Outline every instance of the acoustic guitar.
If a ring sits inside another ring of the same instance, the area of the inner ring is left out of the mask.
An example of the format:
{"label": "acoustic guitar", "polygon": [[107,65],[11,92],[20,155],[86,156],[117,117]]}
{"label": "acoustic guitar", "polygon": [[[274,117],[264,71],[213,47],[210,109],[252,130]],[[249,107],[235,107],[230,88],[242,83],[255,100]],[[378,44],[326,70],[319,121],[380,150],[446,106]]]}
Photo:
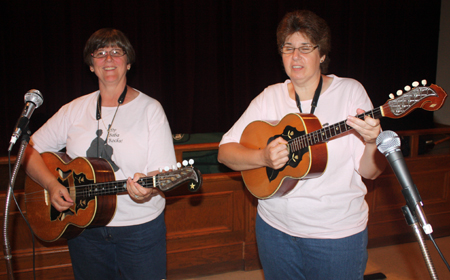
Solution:
{"label": "acoustic guitar", "polygon": [[[42,156],[46,165],[60,183],[66,187],[75,204],[65,211],[60,212],[51,205],[48,191],[43,188],[28,176],[25,181],[25,203],[28,220],[35,235],[42,240],[49,242],[55,241],[61,238],[71,238],[80,234],[85,228],[106,225],[113,218],[116,208],[117,194],[126,193],[126,180],[115,181],[114,171],[107,160],[99,158],[87,158],[79,157],[72,160],[69,156],[64,153],[44,152]],[[149,188],[155,187],[164,192],[172,190],[186,182],[190,182],[189,187],[190,191],[197,191],[203,182],[200,171],[193,167],[186,166],[167,172],[139,179],[138,183],[144,187]]]}
{"label": "acoustic guitar", "polygon": [[[240,144],[251,149],[263,149],[273,140],[280,137],[288,141],[289,161],[281,168],[276,170],[269,167],[262,167],[241,172],[245,185],[252,195],[260,199],[282,196],[290,192],[300,179],[316,178],[322,175],[326,168],[328,155],[326,142],[336,136],[352,129],[345,120],[335,124],[323,127],[317,117],[311,114],[291,114],[287,115],[275,125],[264,121],[254,121],[245,128],[240,139]],[[394,99],[389,100],[383,105],[375,109],[356,116],[362,120],[367,116],[377,119],[382,117],[397,118],[405,116],[415,109],[420,108],[430,111],[438,110],[443,104],[447,96],[446,92],[436,84],[429,87],[416,87]]]}

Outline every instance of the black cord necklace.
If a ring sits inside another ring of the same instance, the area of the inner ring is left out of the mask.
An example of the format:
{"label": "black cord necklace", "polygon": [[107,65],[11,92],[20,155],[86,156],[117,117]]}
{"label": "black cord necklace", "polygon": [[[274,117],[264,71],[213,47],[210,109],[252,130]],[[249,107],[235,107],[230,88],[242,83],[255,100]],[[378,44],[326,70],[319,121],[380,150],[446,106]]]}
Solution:
{"label": "black cord necklace", "polygon": [[[320,80],[317,88],[316,89],[311,105],[311,109],[310,113],[313,114],[317,106],[320,93],[322,88],[323,80],[322,76],[320,76]],[[298,94],[297,94],[294,89],[296,100],[297,106],[299,109],[300,113],[302,113],[301,105],[300,100]]]}
{"label": "black cord necklace", "polygon": [[[100,91],[99,93],[97,103],[96,117],[97,121],[97,131],[99,131],[99,121],[101,118],[104,125],[107,130],[107,135],[104,142],[104,145],[107,145],[107,143],[110,133],[111,128],[115,119],[119,107],[124,101],[125,97],[127,93],[127,85],[125,85],[124,91],[123,91],[118,100],[118,104],[112,120],[109,126],[107,128],[105,123],[103,122],[101,110],[101,103],[102,103]],[[98,135],[97,140],[97,157],[100,157],[99,150],[99,143],[100,135]]]}

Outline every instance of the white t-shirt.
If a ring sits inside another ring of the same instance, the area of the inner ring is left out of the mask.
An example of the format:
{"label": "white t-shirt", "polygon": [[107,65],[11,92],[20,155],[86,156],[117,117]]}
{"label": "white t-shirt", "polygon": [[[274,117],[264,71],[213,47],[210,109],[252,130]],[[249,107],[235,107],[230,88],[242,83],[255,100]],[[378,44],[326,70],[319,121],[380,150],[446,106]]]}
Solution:
{"label": "white t-shirt", "polygon": [[[109,136],[106,146],[105,141],[108,127],[111,123],[117,107],[101,107],[102,119],[96,121],[96,109],[99,90],[90,94],[80,97],[65,105],[53,116],[32,136],[33,146],[40,153],[48,151],[55,152],[65,148],[67,154],[73,159],[77,157],[96,157],[103,152],[103,158],[107,159],[114,168],[116,180],[124,180],[138,172],[146,174],[151,171],[166,167],[172,167],[176,162],[171,132],[164,110],[158,101],[140,92],[138,96],[130,102],[120,106],[111,127]],[[165,209],[165,199],[159,195],[151,198],[147,203],[135,203],[128,194],[118,195],[116,213],[108,226],[124,226],[141,224],[153,220]],[[99,133],[101,138],[96,138]]]}
{"label": "white t-shirt", "polygon": [[[364,150],[364,143],[358,134],[353,129],[327,142],[328,162],[324,174],[317,178],[300,180],[294,189],[284,196],[260,200],[258,204],[258,212],[263,220],[275,228],[290,235],[305,238],[342,238],[358,233],[365,229],[368,219],[368,206],[364,199],[367,190],[358,172],[360,159]],[[329,88],[321,94],[315,111],[315,115],[323,125],[327,124],[331,125],[346,120],[349,115],[356,115],[357,107],[367,111],[373,108],[372,104],[363,86],[356,80],[329,75],[333,80]],[[290,98],[287,86],[290,80],[269,86],[253,100],[241,117],[223,137],[220,145],[232,142],[239,143],[242,132],[248,124],[256,120],[261,120],[271,122],[281,120],[287,113],[299,113],[295,100]],[[304,113],[309,113],[312,100],[301,101],[301,108]]]}

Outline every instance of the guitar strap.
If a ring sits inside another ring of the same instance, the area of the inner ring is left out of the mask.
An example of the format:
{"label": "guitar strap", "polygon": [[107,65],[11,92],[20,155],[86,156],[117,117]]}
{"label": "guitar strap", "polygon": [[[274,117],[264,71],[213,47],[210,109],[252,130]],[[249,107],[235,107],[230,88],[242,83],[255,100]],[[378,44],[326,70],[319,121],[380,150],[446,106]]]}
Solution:
{"label": "guitar strap", "polygon": [[[323,81],[322,74],[317,88],[316,89],[311,106],[311,111],[309,112],[313,115],[318,103],[318,101],[322,87]],[[299,109],[300,113],[302,113],[301,105],[299,97],[297,93],[295,91],[295,94],[297,106]]]}

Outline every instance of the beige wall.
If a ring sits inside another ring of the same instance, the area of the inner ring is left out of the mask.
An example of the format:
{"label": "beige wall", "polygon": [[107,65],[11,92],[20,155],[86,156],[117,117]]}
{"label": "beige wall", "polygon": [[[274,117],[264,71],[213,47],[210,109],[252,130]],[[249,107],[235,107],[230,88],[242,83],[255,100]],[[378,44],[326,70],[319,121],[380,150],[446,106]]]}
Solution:
{"label": "beige wall", "polygon": [[[440,86],[450,95],[450,0],[441,0],[441,11],[440,28],[439,43],[438,56],[437,71],[436,84]],[[443,107],[439,110],[434,113],[434,121],[441,124],[450,125],[450,97],[448,97]]]}

